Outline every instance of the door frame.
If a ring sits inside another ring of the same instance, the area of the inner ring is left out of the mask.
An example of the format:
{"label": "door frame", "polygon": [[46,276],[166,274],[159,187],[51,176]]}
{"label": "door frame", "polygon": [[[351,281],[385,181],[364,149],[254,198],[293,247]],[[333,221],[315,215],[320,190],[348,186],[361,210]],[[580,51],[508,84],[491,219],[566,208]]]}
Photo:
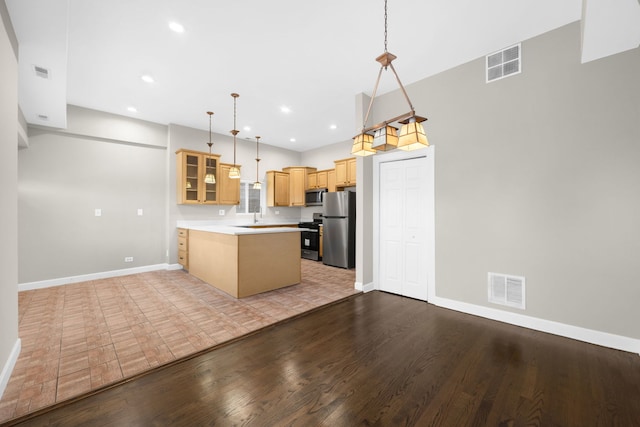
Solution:
{"label": "door frame", "polygon": [[435,283],[435,146],[430,146],[426,148],[407,152],[398,150],[373,157],[373,274],[374,289],[380,290],[380,277],[379,272],[380,258],[380,167],[382,163],[419,159],[423,159],[426,170],[427,181],[426,210],[425,214],[426,238],[425,247],[427,255],[425,262],[427,263],[427,302],[434,297],[436,288]]}

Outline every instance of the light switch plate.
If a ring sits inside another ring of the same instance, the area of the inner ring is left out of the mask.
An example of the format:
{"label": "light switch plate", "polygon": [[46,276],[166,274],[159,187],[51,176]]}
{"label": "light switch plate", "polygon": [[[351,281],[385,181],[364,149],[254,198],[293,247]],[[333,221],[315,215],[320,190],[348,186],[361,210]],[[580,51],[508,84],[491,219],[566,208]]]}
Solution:
{"label": "light switch plate", "polygon": [[225,210],[224,209],[220,209],[219,211],[219,215],[222,216],[226,215],[225,214]]}
{"label": "light switch plate", "polygon": [[137,215],[139,216],[143,216],[143,209],[139,208],[141,209],[137,209]]}
{"label": "light switch plate", "polygon": [[97,208],[96,210],[95,208],[95,216],[98,217],[102,215],[101,209]]}

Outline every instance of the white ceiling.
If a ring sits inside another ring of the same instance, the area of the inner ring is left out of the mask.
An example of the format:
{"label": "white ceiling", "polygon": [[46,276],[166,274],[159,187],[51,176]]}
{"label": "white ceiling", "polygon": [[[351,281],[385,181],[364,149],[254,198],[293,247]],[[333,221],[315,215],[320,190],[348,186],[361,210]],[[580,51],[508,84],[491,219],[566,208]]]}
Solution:
{"label": "white ceiling", "polygon": [[[237,102],[239,139],[262,135],[261,142],[300,151],[350,139],[362,124],[355,124],[355,94],[372,92],[379,65],[374,59],[383,51],[383,0],[331,0],[304,2],[297,0],[249,0],[239,1],[199,0],[5,0],[20,44],[20,105],[29,123],[57,127],[66,127],[66,103],[165,124],[172,123],[208,130],[208,110],[214,111],[213,131],[228,135],[233,126],[233,91],[241,94]],[[583,18],[583,0],[389,0],[389,51],[398,56],[394,64],[405,85]],[[640,27],[640,10],[637,0],[587,0],[594,9],[622,10],[634,31],[619,30],[628,45],[637,46],[640,40],[634,29]],[[610,45],[598,46],[612,26],[611,17],[591,26],[582,40],[593,40],[589,60],[613,53]],[[397,84],[387,72],[378,93],[397,89]],[[33,65],[49,68],[52,77],[48,80],[35,76]],[[167,25],[174,20],[186,27],[183,34],[173,33]],[[156,81],[150,84],[141,81],[142,74],[150,74]],[[287,105],[292,111],[285,115],[279,109]],[[138,109],[135,114],[126,110],[129,105]],[[589,20],[589,8],[585,8],[585,20]]]}

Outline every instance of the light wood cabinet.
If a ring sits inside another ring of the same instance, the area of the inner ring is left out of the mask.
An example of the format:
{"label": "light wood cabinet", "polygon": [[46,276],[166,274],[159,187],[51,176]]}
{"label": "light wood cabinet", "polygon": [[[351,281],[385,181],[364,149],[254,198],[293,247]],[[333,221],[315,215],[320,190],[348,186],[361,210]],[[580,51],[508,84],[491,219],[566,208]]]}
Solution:
{"label": "light wood cabinet", "polygon": [[184,268],[182,269],[188,270],[189,267],[188,262],[188,235],[189,229],[178,228],[178,263]]}
{"label": "light wood cabinet", "polygon": [[290,178],[288,173],[277,171],[267,171],[267,207],[289,206],[289,195],[290,185],[289,180]]}
{"label": "light wood cabinet", "polygon": [[[177,204],[218,204],[218,183],[219,155],[211,155],[207,153],[181,149],[176,152],[176,191]],[[212,184],[208,184],[204,182],[206,173],[212,173],[216,178],[216,183]]]}
{"label": "light wood cabinet", "polygon": [[329,192],[335,192],[336,190],[336,178],[335,169],[332,169],[327,171],[327,188]]}
{"label": "light wood cabinet", "polygon": [[313,189],[317,188],[317,172],[313,172],[308,174],[307,188],[309,189]]}
{"label": "light wood cabinet", "polygon": [[336,187],[352,186],[356,185],[356,158],[348,158],[350,159],[335,160],[335,171]]}
{"label": "light wood cabinet", "polygon": [[308,173],[308,177],[307,186],[308,189],[317,189],[328,188],[328,175],[331,170],[320,170],[322,171],[312,172]]}
{"label": "light wood cabinet", "polygon": [[309,171],[310,172],[315,172],[317,168],[303,167],[291,167],[283,168],[283,172],[289,173],[289,206],[305,206],[305,192],[308,186],[307,181]]}
{"label": "light wood cabinet", "polygon": [[[240,202],[240,179],[233,179],[229,178],[229,172],[233,165],[231,164],[219,163],[219,170],[218,178],[219,188],[219,199],[218,204],[225,205],[238,205]],[[240,165],[235,165],[239,168],[240,168]]]}

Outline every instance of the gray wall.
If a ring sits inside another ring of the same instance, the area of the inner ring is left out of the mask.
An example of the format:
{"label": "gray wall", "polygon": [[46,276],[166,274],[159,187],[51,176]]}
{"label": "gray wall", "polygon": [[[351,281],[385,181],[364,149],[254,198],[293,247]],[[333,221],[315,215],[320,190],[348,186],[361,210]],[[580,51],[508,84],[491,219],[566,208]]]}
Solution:
{"label": "gray wall", "polygon": [[[9,23],[8,13],[4,2],[0,2],[0,69],[2,73],[0,80],[0,136],[0,237],[0,296],[0,374],[5,368],[13,348],[18,339],[18,269],[17,244],[18,240],[17,229],[18,218],[17,197],[17,154],[18,132],[18,80],[17,47],[13,30]],[[0,385],[0,396],[3,389]]]}
{"label": "gray wall", "polygon": [[[503,309],[487,303],[487,271],[525,276],[527,305],[525,315],[639,339],[640,302],[640,190],[640,53],[637,49],[581,65],[580,61],[580,26],[577,22],[522,43],[522,74],[485,84],[484,57],[407,87],[418,114],[429,116],[426,128],[430,141],[436,146],[436,296],[477,305]],[[376,101],[376,122],[407,110],[396,91]],[[396,67],[402,75],[400,58]]]}
{"label": "gray wall", "polygon": [[[29,130],[29,148],[20,150],[18,158],[19,174],[18,185],[19,217],[19,282],[23,283],[165,263],[166,242],[164,233],[166,221],[166,127],[124,117],[70,106],[68,112],[68,129],[61,131],[33,128]],[[96,208],[102,209],[102,216],[97,217],[93,214]],[[132,256],[135,261],[126,263],[123,258]],[[143,210],[143,216],[136,215],[138,208]]]}

